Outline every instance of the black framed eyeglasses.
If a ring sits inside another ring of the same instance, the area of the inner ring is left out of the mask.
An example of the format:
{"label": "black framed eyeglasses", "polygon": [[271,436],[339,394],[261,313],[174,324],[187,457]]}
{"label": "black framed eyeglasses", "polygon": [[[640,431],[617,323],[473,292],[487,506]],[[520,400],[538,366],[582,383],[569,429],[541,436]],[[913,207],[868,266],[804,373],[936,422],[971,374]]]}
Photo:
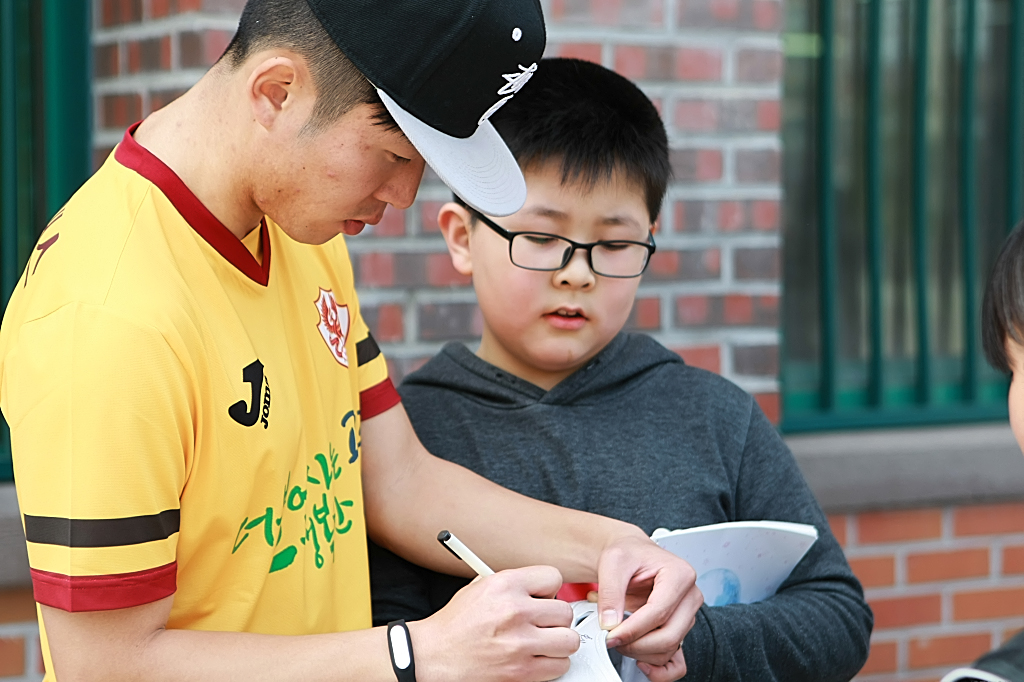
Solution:
{"label": "black framed eyeglasses", "polygon": [[595,274],[612,278],[634,278],[643,274],[656,247],[652,233],[648,242],[624,240],[605,240],[589,243],[580,243],[567,238],[546,233],[525,231],[519,232],[508,231],[477,210],[467,207],[477,217],[490,228],[509,242],[509,253],[512,264],[524,269],[539,271],[559,271],[567,265],[577,250],[586,251],[590,268]]}

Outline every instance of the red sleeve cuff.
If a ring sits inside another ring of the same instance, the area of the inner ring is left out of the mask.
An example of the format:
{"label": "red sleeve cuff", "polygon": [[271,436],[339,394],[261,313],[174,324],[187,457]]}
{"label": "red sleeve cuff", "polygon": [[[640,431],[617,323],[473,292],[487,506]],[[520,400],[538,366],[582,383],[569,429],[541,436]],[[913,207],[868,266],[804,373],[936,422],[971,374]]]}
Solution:
{"label": "red sleeve cuff", "polygon": [[126,608],[154,602],[173,594],[176,589],[176,561],[161,567],[130,573],[96,576],[69,576],[35,569],[31,569],[35,602],[70,612],[99,611]]}
{"label": "red sleeve cuff", "polygon": [[390,409],[401,402],[401,398],[394,386],[390,378],[386,378],[376,385],[361,392],[360,399],[361,420],[365,421]]}

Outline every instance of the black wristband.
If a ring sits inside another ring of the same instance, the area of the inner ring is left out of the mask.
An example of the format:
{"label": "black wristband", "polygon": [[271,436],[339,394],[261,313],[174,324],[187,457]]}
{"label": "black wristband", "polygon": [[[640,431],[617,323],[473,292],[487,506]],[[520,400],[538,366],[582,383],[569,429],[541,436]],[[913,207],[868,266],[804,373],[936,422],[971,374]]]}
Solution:
{"label": "black wristband", "polygon": [[414,658],[410,633],[404,620],[398,620],[387,623],[387,640],[392,667],[399,682],[416,682]]}

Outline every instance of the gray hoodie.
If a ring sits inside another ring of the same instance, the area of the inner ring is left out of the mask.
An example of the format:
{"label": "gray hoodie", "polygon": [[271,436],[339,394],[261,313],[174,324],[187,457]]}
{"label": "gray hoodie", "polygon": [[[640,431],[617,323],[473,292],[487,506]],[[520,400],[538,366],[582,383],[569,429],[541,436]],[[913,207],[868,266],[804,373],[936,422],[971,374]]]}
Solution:
{"label": "gray hoodie", "polygon": [[[423,444],[434,454],[469,468],[510,489],[541,500],[626,521],[650,533],[659,526],[673,529],[740,520],[775,520],[816,525],[820,537],[776,595],[758,604],[702,608],[683,646],[688,669],[685,682],[826,682],[852,679],[866,659],[873,618],[859,585],[789,450],[751,396],[720,376],[688,366],[679,357],[645,335],[620,334],[586,366],[547,391],[490,365],[459,344],[450,344],[400,386],[404,405]],[[370,543],[374,624],[422,618],[441,608],[466,581],[419,568]]]}

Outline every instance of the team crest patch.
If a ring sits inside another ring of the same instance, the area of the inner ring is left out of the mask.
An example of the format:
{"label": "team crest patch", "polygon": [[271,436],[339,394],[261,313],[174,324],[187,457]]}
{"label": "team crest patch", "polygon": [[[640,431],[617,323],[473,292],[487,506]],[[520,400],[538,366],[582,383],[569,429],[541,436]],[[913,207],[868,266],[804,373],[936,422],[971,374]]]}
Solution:
{"label": "team crest patch", "polygon": [[346,342],[349,334],[350,322],[349,310],[347,305],[339,306],[332,291],[321,289],[316,304],[320,318],[318,329],[332,354],[338,363],[347,368],[349,365],[346,347]]}

